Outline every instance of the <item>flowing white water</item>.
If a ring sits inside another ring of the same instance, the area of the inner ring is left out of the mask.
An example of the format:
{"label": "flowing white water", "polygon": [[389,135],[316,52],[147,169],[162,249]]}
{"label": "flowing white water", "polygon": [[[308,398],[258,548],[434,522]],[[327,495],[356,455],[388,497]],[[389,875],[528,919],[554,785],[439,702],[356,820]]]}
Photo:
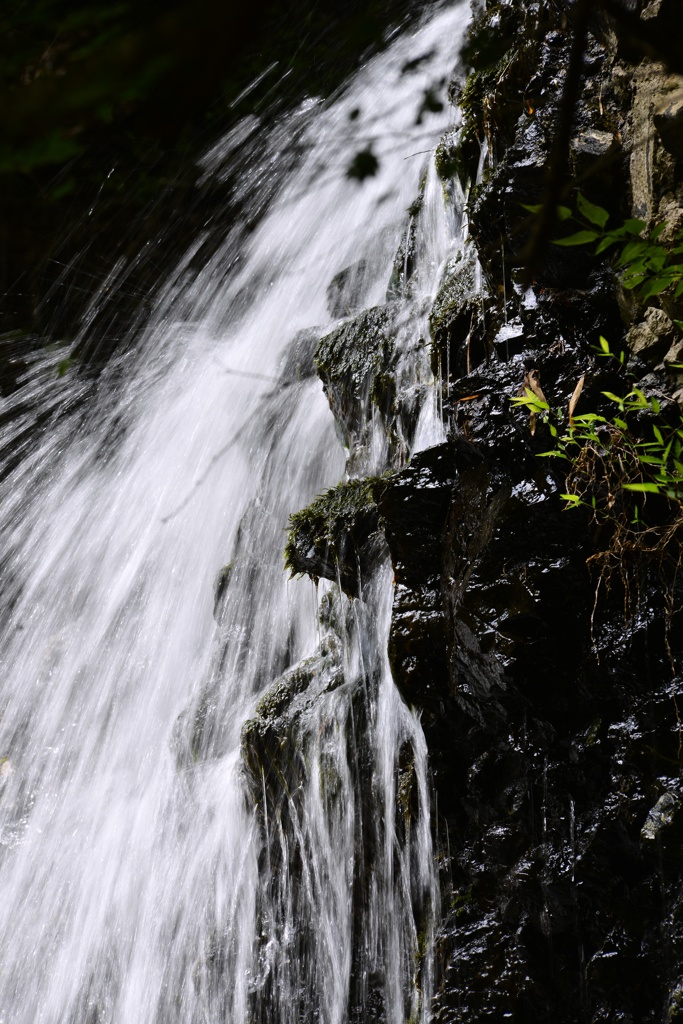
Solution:
{"label": "flowing white water", "polygon": [[[205,173],[217,175],[245,142],[253,160],[241,175],[246,201],[270,206],[248,241],[231,235],[203,271],[191,270],[193,249],[163,289],[137,350],[116,360],[95,386],[70,372],[57,378],[54,352],[36,359],[19,393],[4,403],[1,442],[5,492],[0,521],[4,608],[0,671],[0,781],[0,1020],[4,1024],[128,1024],[319,1020],[331,1024],[351,1019],[427,1019],[432,977],[430,946],[436,891],[431,849],[426,754],[418,720],[399,702],[385,658],[392,585],[382,570],[363,603],[327,595],[347,625],[320,638],[312,583],[286,580],[281,559],[287,515],[343,476],[344,458],[320,383],[297,368],[310,345],[299,330],[329,325],[325,291],[335,272],[364,257],[363,304],[384,302],[391,262],[428,157],[413,154],[433,147],[450,114],[415,120],[423,89],[450,73],[468,17],[464,6],[441,12],[372,61],[332,105],[309,104],[266,135],[256,121],[245,121],[205,158]],[[240,733],[260,693],[307,654],[317,658],[316,698],[292,724],[300,788],[279,802],[272,793],[247,795],[240,766]],[[404,372],[427,377],[418,300],[432,293],[457,227],[444,208],[440,184],[431,170],[418,226],[417,314],[404,316]],[[350,155],[370,141],[380,161],[379,174],[361,185],[344,177]],[[234,564],[215,627],[212,587],[219,568],[234,557]],[[418,444],[439,438],[426,403]],[[401,73],[406,61],[430,53],[414,74]],[[288,170],[293,139],[305,155]],[[380,470],[386,453],[379,444],[371,461]]]}

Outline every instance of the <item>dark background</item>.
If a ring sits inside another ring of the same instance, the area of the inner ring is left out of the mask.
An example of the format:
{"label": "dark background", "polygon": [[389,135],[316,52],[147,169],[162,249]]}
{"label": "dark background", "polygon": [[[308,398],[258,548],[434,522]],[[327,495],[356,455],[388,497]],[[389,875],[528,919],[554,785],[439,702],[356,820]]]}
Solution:
{"label": "dark background", "polygon": [[[122,0],[105,5],[72,0],[8,0],[0,12],[0,361],[21,364],[21,353],[47,340],[71,342],[85,309],[116,264],[136,261],[99,332],[98,352],[105,355],[128,329],[132,307],[139,306],[199,229],[213,223],[219,236],[222,224],[241,215],[231,204],[231,183],[199,189],[196,159],[244,113],[255,113],[265,124],[307,95],[328,97],[367,56],[383,47],[393,27],[422,13],[428,5],[401,0],[351,0],[340,5],[307,0],[234,2],[230,0]],[[164,259],[136,260],[137,255],[153,240]],[[0,377],[0,389],[6,393],[15,383],[13,374]],[[262,74],[255,88],[247,89]]]}

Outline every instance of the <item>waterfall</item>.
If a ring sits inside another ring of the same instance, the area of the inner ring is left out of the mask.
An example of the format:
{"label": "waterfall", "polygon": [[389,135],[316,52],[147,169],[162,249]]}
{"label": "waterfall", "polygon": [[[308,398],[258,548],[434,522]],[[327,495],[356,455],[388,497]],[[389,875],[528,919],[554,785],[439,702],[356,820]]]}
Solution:
{"label": "waterfall", "polygon": [[[204,267],[197,268],[198,239],[157,296],[138,341],[121,351],[96,380],[62,363],[64,351],[45,348],[34,358],[17,393],[3,401],[0,466],[6,489],[1,516],[3,595],[0,665],[0,1024],[176,1024],[372,1020],[427,1021],[434,973],[432,947],[438,892],[431,833],[426,749],[418,718],[398,699],[386,657],[392,578],[386,563],[369,582],[363,601],[347,599],[333,586],[286,578],[282,565],[287,517],[344,476],[345,456],[311,359],[313,342],[331,326],[327,289],[334,274],[362,259],[362,305],[384,303],[392,261],[422,179],[426,197],[417,221],[417,285],[403,309],[401,374],[420,378],[425,396],[417,444],[431,444],[441,429],[429,380],[425,305],[458,231],[429,156],[453,112],[417,117],[422,92],[451,73],[468,14],[458,5],[439,9],[421,27],[397,37],[329,104],[311,100],[267,129],[255,117],[244,120],[203,158],[204,175],[218,179],[231,161],[242,160],[242,202],[260,215],[250,235],[235,228]],[[243,732],[276,687],[295,695],[284,744],[296,787],[286,792],[244,764]],[[361,184],[344,175],[352,153],[370,146],[379,160],[379,173]],[[367,456],[366,473],[386,469],[387,449],[378,439]]]}

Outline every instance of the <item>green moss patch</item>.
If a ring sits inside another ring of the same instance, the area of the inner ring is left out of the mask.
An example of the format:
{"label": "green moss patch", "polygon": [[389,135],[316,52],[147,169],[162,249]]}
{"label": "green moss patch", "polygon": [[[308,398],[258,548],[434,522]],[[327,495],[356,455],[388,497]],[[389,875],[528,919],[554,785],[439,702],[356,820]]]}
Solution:
{"label": "green moss patch", "polygon": [[315,580],[325,578],[335,582],[339,580],[344,591],[351,596],[359,596],[359,572],[361,577],[372,569],[381,541],[378,532],[378,518],[375,494],[378,478],[372,477],[342,483],[322,494],[308,507],[290,516],[288,539],[285,551],[285,566],[293,576],[307,574]]}

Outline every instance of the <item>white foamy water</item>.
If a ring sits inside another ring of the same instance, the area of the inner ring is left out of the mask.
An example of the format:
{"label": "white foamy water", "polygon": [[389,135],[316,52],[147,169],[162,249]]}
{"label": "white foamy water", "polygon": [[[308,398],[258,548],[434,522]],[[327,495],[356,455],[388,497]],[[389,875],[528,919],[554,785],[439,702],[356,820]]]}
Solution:
{"label": "white foamy water", "polygon": [[[205,268],[191,271],[193,247],[158,296],[137,349],[114,360],[95,386],[71,370],[57,378],[54,352],[37,357],[18,393],[4,402],[0,453],[5,471],[0,540],[4,608],[0,668],[0,808],[0,1020],[4,1024],[209,1024],[311,1020],[339,1024],[365,999],[379,1000],[388,1021],[427,1019],[432,973],[430,947],[437,893],[431,850],[426,752],[419,722],[402,704],[391,681],[385,653],[391,601],[390,573],[380,571],[364,604],[342,598],[352,619],[340,658],[344,682],[321,695],[295,729],[302,755],[301,784],[280,829],[245,792],[240,763],[240,732],[258,697],[285,669],[315,652],[320,638],[316,595],[310,580],[287,581],[282,564],[287,516],[343,477],[345,459],[319,380],[297,372],[290,342],[299,330],[330,327],[325,292],[334,273],[364,258],[363,305],[384,302],[393,257],[430,156],[412,154],[432,149],[454,112],[415,121],[423,89],[451,72],[469,12],[458,5],[391,43],[329,106],[311,102],[267,132],[254,120],[246,120],[206,156],[204,173],[219,176],[247,139],[253,160],[240,177],[245,201],[270,205],[247,242],[230,235]],[[432,168],[419,220],[414,305],[404,315],[405,375],[430,383],[423,305],[458,234]],[[344,176],[351,154],[369,143],[380,161],[379,174],[360,185]],[[408,775],[413,811],[408,835],[397,829],[397,780]],[[214,582],[221,567],[235,558],[218,628],[213,616]],[[434,443],[441,428],[426,402],[417,443]],[[305,154],[293,171],[286,156],[294,136]],[[407,60],[431,53],[414,74],[400,73]],[[372,468],[382,469],[386,451],[377,444]],[[269,869],[271,849],[280,853],[278,878]],[[357,861],[372,847],[361,881]]]}

